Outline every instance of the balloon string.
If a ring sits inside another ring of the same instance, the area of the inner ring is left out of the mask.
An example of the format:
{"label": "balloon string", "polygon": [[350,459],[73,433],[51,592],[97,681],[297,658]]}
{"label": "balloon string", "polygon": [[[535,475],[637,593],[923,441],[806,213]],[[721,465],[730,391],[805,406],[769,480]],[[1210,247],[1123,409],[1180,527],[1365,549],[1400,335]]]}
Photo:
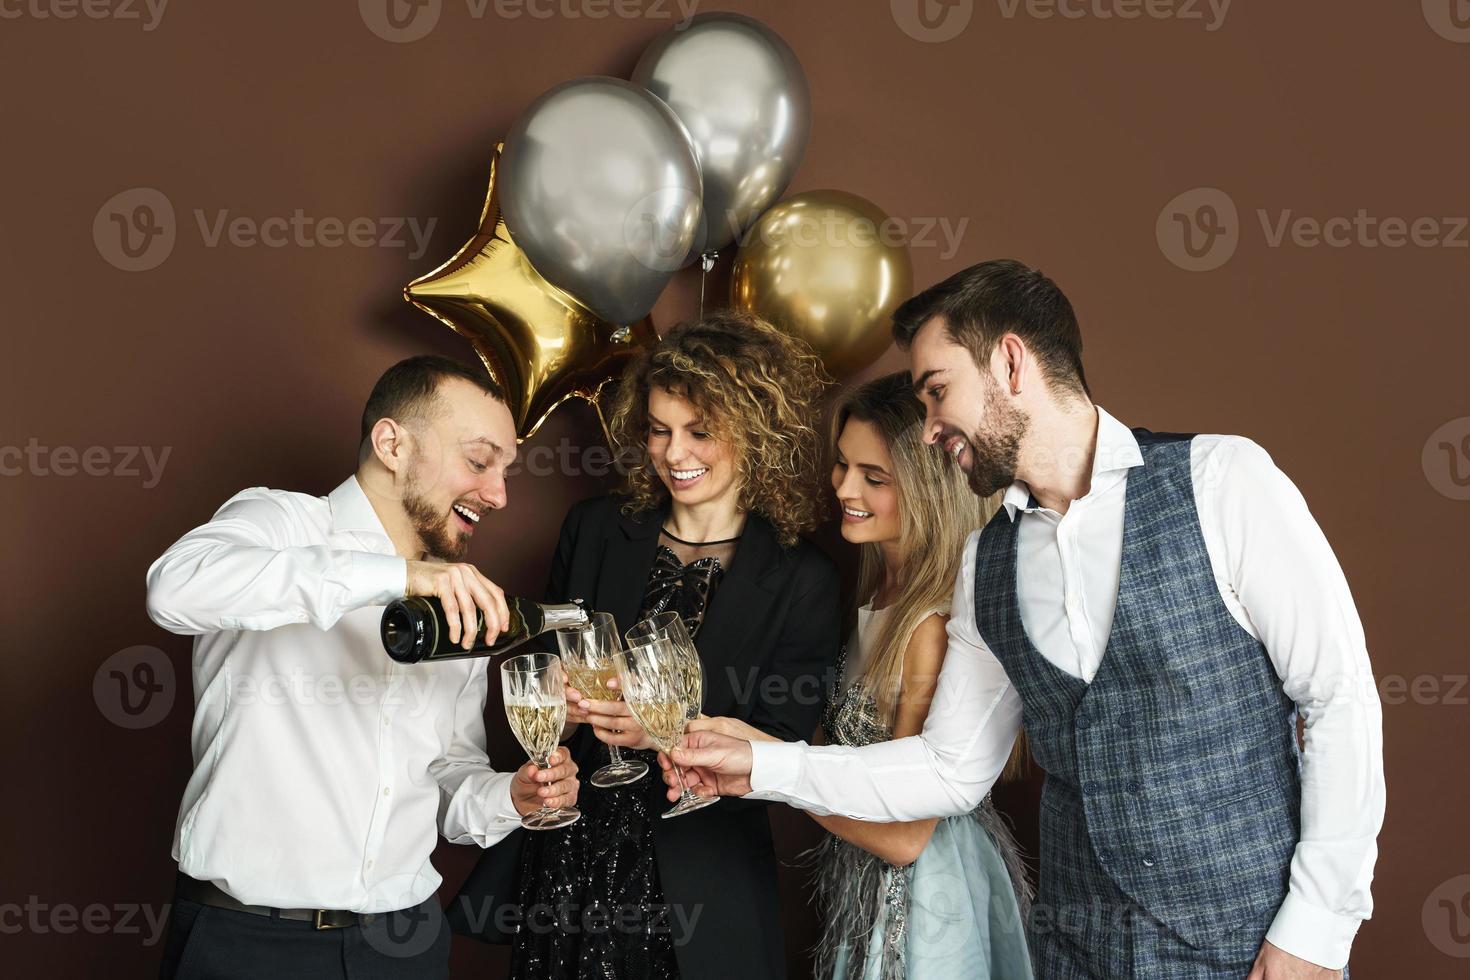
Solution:
{"label": "balloon string", "polygon": [[718,251],[712,251],[701,254],[701,284],[699,310],[700,318],[704,316],[706,282],[710,271],[713,267],[718,257]]}

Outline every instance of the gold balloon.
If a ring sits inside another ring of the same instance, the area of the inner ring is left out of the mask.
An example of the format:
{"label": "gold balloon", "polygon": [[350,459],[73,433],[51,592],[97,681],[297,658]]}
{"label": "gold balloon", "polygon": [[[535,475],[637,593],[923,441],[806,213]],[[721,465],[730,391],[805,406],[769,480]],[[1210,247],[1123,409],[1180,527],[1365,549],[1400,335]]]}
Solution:
{"label": "gold balloon", "polygon": [[768,209],[747,233],[748,241],[738,250],[731,277],[731,306],[753,312],[809,342],[832,375],[840,379],[861,370],[882,355],[891,342],[891,316],[898,305],[912,293],[912,268],[907,248],[886,214],[866,199],[843,191],[823,190],[800,193]]}
{"label": "gold balloon", "polygon": [[653,345],[658,337],[648,317],[626,329],[601,321],[570,295],[545,280],[513,241],[502,218],[496,194],[495,177],[502,147],[497,145],[492,161],[488,192],[477,233],[445,264],[405,286],[405,298],[469,340],[492,376],[505,390],[520,442],[532,436],[551,411],[570,398],[582,398],[593,405],[606,435],[607,427],[600,401],[603,386],[620,374],[627,360],[639,349]]}

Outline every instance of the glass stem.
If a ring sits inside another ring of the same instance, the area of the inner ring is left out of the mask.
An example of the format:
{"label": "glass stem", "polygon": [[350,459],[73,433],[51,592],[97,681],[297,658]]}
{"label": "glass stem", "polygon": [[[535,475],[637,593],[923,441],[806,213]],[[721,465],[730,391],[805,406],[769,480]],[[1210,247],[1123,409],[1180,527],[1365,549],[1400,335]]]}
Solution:
{"label": "glass stem", "polygon": [[611,763],[613,765],[621,766],[623,762],[619,746],[615,745],[608,745]]}
{"label": "glass stem", "polygon": [[693,795],[687,786],[681,769],[677,764],[673,764],[671,759],[671,764],[675,770],[681,791],[681,800],[685,800],[689,798]]}
{"label": "glass stem", "polygon": [[[541,800],[539,808],[537,812],[541,815],[546,815],[554,812],[547,804],[545,800]],[[534,760],[538,770],[544,770],[550,768],[549,756],[543,760]]]}

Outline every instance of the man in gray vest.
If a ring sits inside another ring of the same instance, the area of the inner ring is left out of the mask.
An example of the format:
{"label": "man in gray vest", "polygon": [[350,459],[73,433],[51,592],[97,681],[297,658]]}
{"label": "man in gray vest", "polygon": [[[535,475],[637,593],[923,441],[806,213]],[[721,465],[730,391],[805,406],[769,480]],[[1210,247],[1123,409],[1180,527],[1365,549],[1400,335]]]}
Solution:
{"label": "man in gray vest", "polygon": [[993,520],[970,537],[949,623],[949,647],[922,735],[858,748],[741,741],[706,729],[693,734],[674,761],[693,767],[702,791],[780,801],[809,810],[877,821],[906,821],[968,813],[989,792],[1022,725],[1046,777],[1041,806],[1040,886],[1027,928],[1037,972],[1042,979],[1142,977],[1280,980],[1342,976],[1358,924],[1371,914],[1370,885],[1384,806],[1380,709],[1360,622],[1341,569],[1301,495],[1260,446],[1239,436],[1165,434],[1125,426],[1094,404],[1082,368],[1080,332],[1070,304],[1053,281],[1015,261],[992,261],[965,270],[908,301],[895,313],[895,337],[910,354],[914,389],[926,406],[925,439],[956,459],[977,495],[1005,494]]}

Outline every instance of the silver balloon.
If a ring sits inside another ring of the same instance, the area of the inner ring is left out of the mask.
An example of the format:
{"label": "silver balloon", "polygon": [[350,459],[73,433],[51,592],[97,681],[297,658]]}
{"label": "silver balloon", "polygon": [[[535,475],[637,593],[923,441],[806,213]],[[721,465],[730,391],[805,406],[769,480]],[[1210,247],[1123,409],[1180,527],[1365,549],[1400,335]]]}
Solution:
{"label": "silver balloon", "polygon": [[697,150],[703,178],[704,229],[702,250],[717,251],[725,247],[776,201],[788,185],[802,157],[811,130],[810,87],[800,63],[787,43],[762,22],[737,13],[704,13],[654,39],[636,66],[631,79],[665,101],[684,123]]}
{"label": "silver balloon", "polygon": [[505,137],[500,167],[501,206],[509,233],[539,274],[607,322],[627,325],[647,315],[670,277],[695,246],[700,224],[701,181],[697,155],[682,125],[669,107],[642,87],[614,77],[587,77],[560,84],[535,100]]}

